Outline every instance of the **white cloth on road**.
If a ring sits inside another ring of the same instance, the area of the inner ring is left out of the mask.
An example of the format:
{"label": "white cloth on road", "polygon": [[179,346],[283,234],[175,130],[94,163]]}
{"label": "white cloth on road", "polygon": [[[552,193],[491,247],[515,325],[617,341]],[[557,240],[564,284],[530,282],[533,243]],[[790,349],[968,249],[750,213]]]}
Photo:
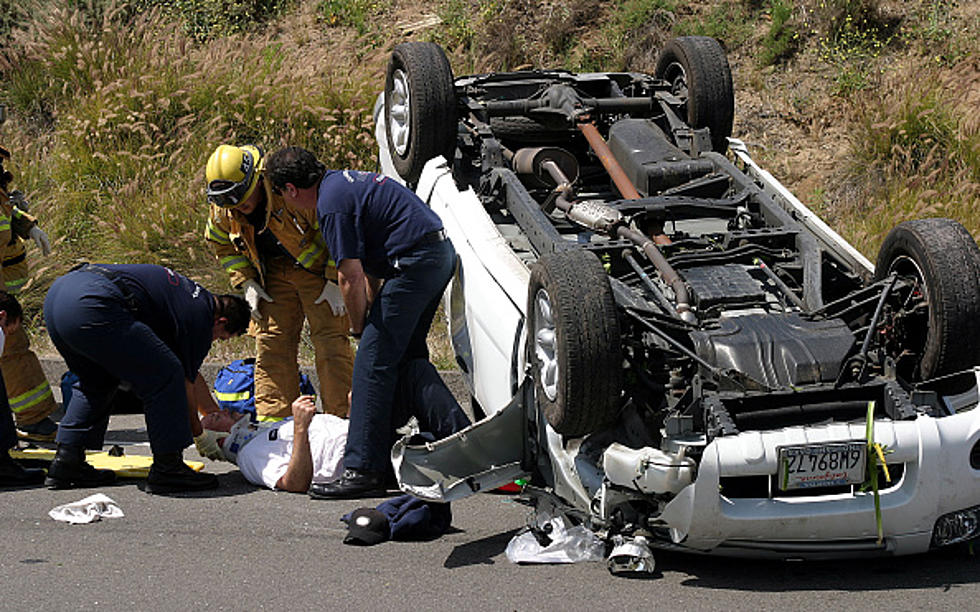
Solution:
{"label": "white cloth on road", "polygon": [[119,518],[124,517],[124,513],[114,500],[103,494],[99,493],[90,496],[78,501],[58,506],[49,511],[49,515],[52,519],[73,524],[82,524],[94,522],[106,518]]}

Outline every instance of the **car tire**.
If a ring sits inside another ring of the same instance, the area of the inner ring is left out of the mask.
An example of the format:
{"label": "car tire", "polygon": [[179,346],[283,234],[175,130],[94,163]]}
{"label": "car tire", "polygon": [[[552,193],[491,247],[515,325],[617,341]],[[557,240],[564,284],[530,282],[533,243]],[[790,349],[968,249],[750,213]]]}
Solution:
{"label": "car tire", "polygon": [[580,248],[545,255],[532,265],[528,292],[528,352],[536,387],[537,402],[547,421],[556,432],[565,436],[576,437],[597,431],[613,422],[619,412],[623,373],[623,362],[619,321],[607,273],[595,254]]}
{"label": "car tire", "polygon": [[427,42],[406,42],[395,46],[387,67],[384,96],[387,145],[396,171],[409,184],[416,184],[426,162],[441,154],[451,163],[457,130],[454,83],[450,64],[440,45]]}
{"label": "car tire", "polygon": [[688,36],[672,39],[660,53],[653,76],[670,82],[671,93],[683,100],[686,123],[694,129],[709,128],[713,150],[722,154],[727,148],[727,138],[731,136],[734,117],[734,91],[730,67],[724,51],[718,41],[713,38],[702,36]]}
{"label": "car tire", "polygon": [[980,249],[966,228],[952,219],[932,218],[904,222],[892,229],[883,242],[878,255],[875,274],[876,281],[886,278],[893,272],[921,283],[923,290],[919,294],[927,307],[927,326],[924,334],[910,333],[906,339],[908,349],[921,355],[912,371],[904,374],[912,379],[924,380],[970,368],[975,365],[980,351]]}

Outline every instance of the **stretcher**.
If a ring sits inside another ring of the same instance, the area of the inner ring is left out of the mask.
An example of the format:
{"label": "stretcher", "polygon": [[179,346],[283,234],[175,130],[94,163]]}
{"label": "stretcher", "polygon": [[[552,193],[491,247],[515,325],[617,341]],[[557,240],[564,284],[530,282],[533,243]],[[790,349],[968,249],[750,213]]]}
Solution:
{"label": "stretcher", "polygon": [[[86,461],[97,469],[108,469],[113,471],[121,478],[147,478],[153,459],[148,455],[113,455],[105,451],[86,451]],[[56,451],[52,449],[30,448],[29,449],[11,450],[9,454],[12,458],[34,464],[46,468],[54,457]],[[190,461],[184,461],[190,468],[196,471],[201,471],[204,466],[204,462]]]}

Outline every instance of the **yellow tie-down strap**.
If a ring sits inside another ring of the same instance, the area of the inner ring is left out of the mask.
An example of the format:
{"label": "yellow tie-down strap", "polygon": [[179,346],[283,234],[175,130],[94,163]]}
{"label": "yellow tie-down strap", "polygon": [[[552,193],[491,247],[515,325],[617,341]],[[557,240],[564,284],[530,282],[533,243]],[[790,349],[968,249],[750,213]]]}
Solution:
{"label": "yellow tie-down strap", "polygon": [[[116,473],[118,477],[127,478],[146,478],[153,460],[152,456],[144,455],[131,455],[113,456],[104,451],[86,451],[86,461],[97,469],[108,469]],[[21,450],[12,450],[8,453],[14,459],[50,461],[54,458],[55,450],[49,449],[25,449]],[[204,462],[190,461],[184,461],[190,468],[196,471],[201,471],[204,466]]]}

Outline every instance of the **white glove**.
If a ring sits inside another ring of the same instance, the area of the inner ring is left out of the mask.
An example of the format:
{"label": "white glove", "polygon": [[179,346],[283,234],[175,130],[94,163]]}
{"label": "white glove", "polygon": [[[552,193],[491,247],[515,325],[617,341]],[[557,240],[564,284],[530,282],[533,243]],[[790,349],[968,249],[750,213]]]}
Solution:
{"label": "white glove", "polygon": [[214,432],[206,429],[199,435],[194,437],[195,446],[200,455],[212,460],[224,460],[225,458]]}
{"label": "white glove", "polygon": [[51,251],[51,246],[46,233],[37,226],[34,225],[29,232],[29,236],[36,244],[41,251],[43,256],[49,255]]}
{"label": "white glove", "polygon": [[260,298],[272,304],[273,300],[257,281],[250,279],[243,284],[244,294],[244,298],[250,307],[251,317],[255,320],[262,320],[259,304]]}
{"label": "white glove", "polygon": [[346,313],[346,307],[339,287],[335,282],[327,281],[319,297],[314,302],[314,304],[319,304],[325,301],[329,303],[334,316],[339,316]]}

